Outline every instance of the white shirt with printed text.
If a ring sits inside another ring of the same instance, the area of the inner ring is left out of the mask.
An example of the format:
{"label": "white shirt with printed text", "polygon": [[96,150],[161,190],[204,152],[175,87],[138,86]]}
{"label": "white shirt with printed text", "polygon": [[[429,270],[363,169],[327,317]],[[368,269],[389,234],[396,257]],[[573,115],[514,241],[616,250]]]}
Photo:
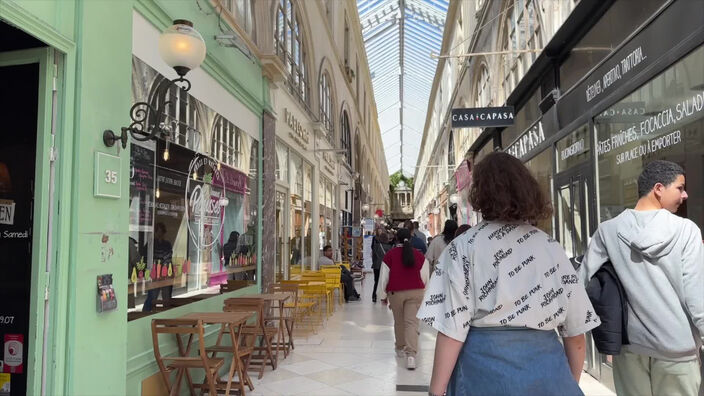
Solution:
{"label": "white shirt with printed text", "polygon": [[598,326],[600,322],[574,269],[559,243],[537,228],[524,223],[508,223],[485,221],[454,239],[441,254],[426,290],[425,296],[417,317],[440,332],[463,343],[471,327],[523,327],[542,330],[558,329],[560,336],[567,337],[582,334]]}

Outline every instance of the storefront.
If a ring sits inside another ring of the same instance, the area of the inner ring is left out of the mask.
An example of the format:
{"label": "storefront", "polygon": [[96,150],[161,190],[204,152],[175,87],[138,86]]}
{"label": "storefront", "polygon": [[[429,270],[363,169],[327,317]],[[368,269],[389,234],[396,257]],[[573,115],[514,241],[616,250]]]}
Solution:
{"label": "storefront", "polygon": [[[646,163],[658,159],[676,162],[685,169],[689,199],[679,208],[678,215],[691,219],[700,227],[704,227],[704,201],[696,198],[704,195],[704,30],[701,22],[704,18],[704,3],[680,0],[670,1],[644,1],[636,13],[625,1],[616,1],[597,18],[582,15],[580,24],[593,26],[571,47],[558,50],[565,55],[561,63],[536,73],[543,76],[536,84],[521,84],[529,90],[513,97],[525,97],[517,105],[516,125],[499,131],[485,139],[485,144],[473,151],[478,159],[489,152],[493,142],[500,141],[504,150],[525,162],[552,200],[554,211],[552,220],[537,225],[558,239],[569,257],[582,256],[599,223],[614,217],[637,202],[637,178]],[[602,382],[613,388],[611,357],[599,354],[590,341],[588,345],[587,370]],[[615,48],[611,51],[598,51],[597,48]],[[564,25],[571,26],[572,15]]]}
{"label": "storefront", "polygon": [[334,246],[338,239],[337,233],[338,199],[338,162],[322,130],[316,128],[316,124],[311,118],[310,112],[293,96],[286,89],[276,89],[272,92],[275,97],[279,117],[276,122],[276,263],[275,270],[277,279],[288,279],[292,272],[315,269],[323,247],[328,244]]}
{"label": "storefront", "polygon": [[[133,102],[152,102],[152,108],[164,108],[164,101],[171,102],[164,120],[174,126],[172,136],[154,141],[141,142],[133,141],[130,148],[130,235],[128,318],[135,319],[169,308],[172,298],[219,292],[219,285],[231,280],[240,280],[239,288],[256,284],[257,255],[258,155],[258,140],[253,136],[259,124],[254,115],[237,117],[240,127],[232,123],[233,115],[220,114],[188,93],[174,86],[165,91],[160,88],[171,82],[135,55],[133,59]],[[157,118],[161,115],[146,113],[147,118]],[[246,127],[256,129],[248,133]]]}

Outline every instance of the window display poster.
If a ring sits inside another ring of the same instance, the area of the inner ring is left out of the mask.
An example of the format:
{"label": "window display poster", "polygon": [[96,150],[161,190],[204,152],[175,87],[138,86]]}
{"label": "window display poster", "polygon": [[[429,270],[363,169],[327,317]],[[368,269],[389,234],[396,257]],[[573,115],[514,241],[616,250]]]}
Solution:
{"label": "window display poster", "polygon": [[22,374],[23,372],[23,360],[24,338],[23,334],[5,334],[4,336],[3,373]]}
{"label": "window display poster", "polygon": [[367,272],[372,271],[372,247],[373,235],[365,235],[363,242],[363,257],[364,271]]}

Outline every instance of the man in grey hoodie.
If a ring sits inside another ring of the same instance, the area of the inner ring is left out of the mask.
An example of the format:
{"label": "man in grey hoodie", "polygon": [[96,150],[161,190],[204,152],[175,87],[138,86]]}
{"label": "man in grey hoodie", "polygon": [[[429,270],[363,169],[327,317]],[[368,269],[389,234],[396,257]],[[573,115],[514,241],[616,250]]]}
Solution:
{"label": "man in grey hoodie", "polygon": [[607,259],[611,262],[627,294],[628,322],[627,331],[630,344],[624,346],[620,354],[613,358],[615,387],[618,395],[697,395],[701,379],[695,336],[699,340],[704,334],[704,249],[701,232],[694,222],[674,214],[687,197],[685,190],[685,171],[673,162],[659,160],[648,163],[638,179],[639,199],[634,209],[627,209],[616,217],[601,224],[592,239],[579,273],[585,285]]}

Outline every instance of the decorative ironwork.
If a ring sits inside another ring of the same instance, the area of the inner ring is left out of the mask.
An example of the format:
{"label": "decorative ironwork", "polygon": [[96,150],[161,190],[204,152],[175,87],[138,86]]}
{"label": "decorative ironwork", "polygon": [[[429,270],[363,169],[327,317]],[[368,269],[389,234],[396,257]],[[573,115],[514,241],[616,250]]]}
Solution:
{"label": "decorative ironwork", "polygon": [[[132,121],[128,127],[122,127],[120,135],[116,135],[112,130],[105,130],[103,133],[103,139],[104,143],[107,147],[111,147],[119,140],[124,150],[127,146],[128,138],[130,134],[134,140],[141,141],[155,140],[158,138],[163,138],[167,139],[172,136],[173,132],[176,128],[177,121],[166,122],[167,116],[166,108],[171,105],[172,101],[165,101],[162,108],[156,108],[146,102],[138,102],[133,105],[130,110],[130,117]],[[181,76],[160,87],[157,97],[165,97],[171,87],[175,86],[186,92],[190,91],[191,85],[190,81]],[[156,122],[150,123],[150,115],[156,116]]]}

